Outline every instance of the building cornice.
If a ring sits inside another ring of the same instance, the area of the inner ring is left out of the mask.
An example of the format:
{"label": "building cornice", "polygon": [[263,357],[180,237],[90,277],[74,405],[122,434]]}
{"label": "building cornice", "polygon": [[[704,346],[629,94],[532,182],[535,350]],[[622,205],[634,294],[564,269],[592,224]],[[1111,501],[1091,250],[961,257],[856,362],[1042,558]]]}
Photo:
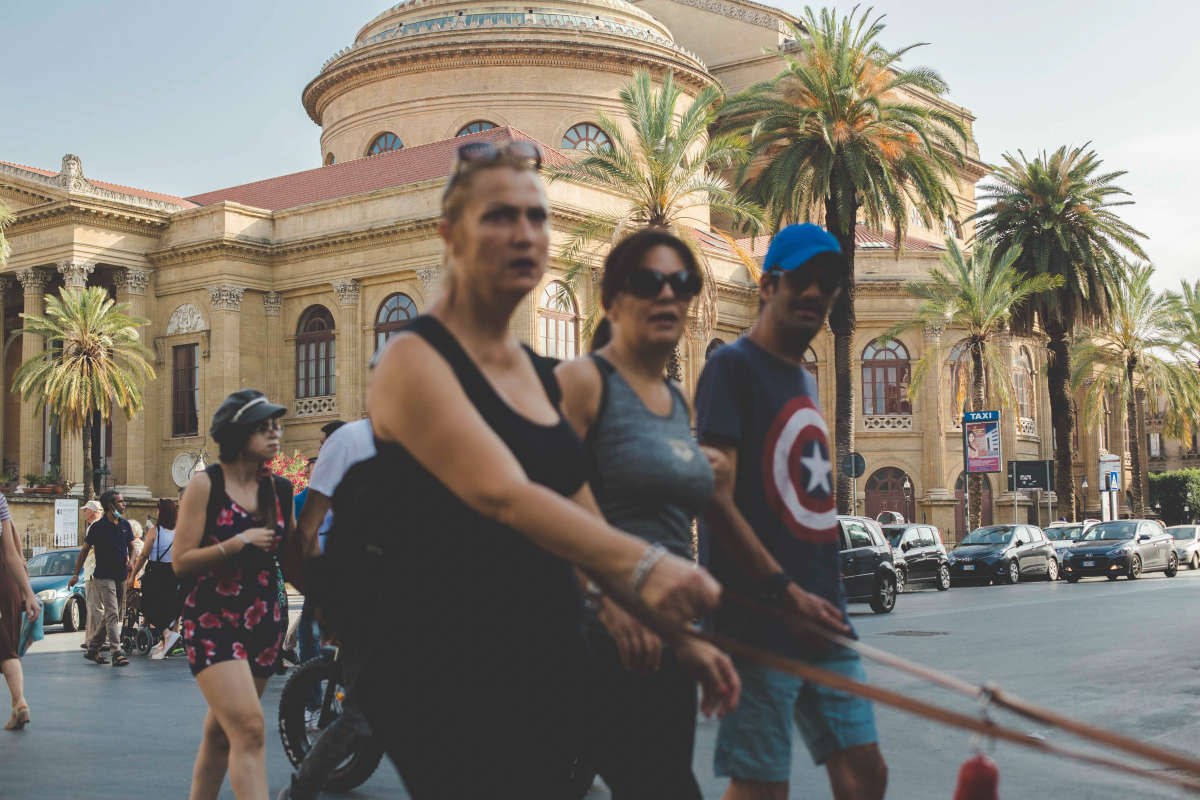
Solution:
{"label": "building cornice", "polygon": [[789,23],[800,24],[798,19],[781,10],[747,0],[672,0],[674,2],[708,11],[728,18],[766,28],[784,34],[791,34]]}
{"label": "building cornice", "polygon": [[149,198],[99,187],[84,177],[80,159],[71,153],[63,156],[61,172],[55,175],[47,175],[6,163],[0,163],[0,178],[5,177],[14,178],[26,183],[65,192],[71,195],[81,195],[109,202],[114,202],[140,209],[170,213],[188,207],[181,204],[177,204],[154,198]]}
{"label": "building cornice", "polygon": [[139,211],[109,204],[101,200],[94,201],[72,198],[61,200],[15,212],[14,220],[6,230],[6,236],[11,237],[66,225],[86,225],[112,231],[153,236],[157,236],[170,224],[170,214],[161,212]]}
{"label": "building cornice", "polygon": [[657,54],[650,46],[637,49],[612,43],[588,42],[586,48],[579,40],[484,40],[450,44],[443,36],[401,48],[364,51],[361,56],[331,65],[306,86],[302,94],[304,108],[314,122],[321,125],[324,111],[332,101],[346,92],[387,78],[427,72],[433,69],[450,69],[511,66],[573,68],[624,74],[643,67],[654,72],[672,71],[679,82],[693,90],[700,90],[716,82],[702,66],[688,64],[675,53],[664,48]]}

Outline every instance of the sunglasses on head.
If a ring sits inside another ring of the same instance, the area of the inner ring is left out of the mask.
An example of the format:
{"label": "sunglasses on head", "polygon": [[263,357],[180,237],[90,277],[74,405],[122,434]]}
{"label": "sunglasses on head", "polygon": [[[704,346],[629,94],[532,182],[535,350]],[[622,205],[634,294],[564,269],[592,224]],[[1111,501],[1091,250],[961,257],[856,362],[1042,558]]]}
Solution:
{"label": "sunglasses on head", "polygon": [[834,293],[841,285],[841,277],[839,273],[830,267],[810,267],[785,271],[777,267],[768,270],[768,274],[782,276],[787,282],[791,290],[797,292],[802,291],[815,282],[822,294],[829,295]]}
{"label": "sunglasses on head", "polygon": [[702,290],[702,280],[700,275],[690,270],[683,270],[668,274],[644,267],[638,267],[629,273],[625,287],[628,292],[641,299],[652,299],[659,296],[664,285],[669,285],[674,296],[681,300],[691,300]]}
{"label": "sunglasses on head", "polygon": [[508,159],[525,163],[536,171],[541,169],[543,158],[542,150],[537,144],[522,140],[514,140],[499,145],[485,141],[470,142],[460,146],[457,151],[456,174],[469,167]]}

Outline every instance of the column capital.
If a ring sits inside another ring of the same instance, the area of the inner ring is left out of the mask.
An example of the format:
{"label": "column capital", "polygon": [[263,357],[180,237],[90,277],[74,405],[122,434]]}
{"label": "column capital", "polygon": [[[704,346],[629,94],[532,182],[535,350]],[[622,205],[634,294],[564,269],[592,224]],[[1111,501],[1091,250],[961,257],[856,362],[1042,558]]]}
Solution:
{"label": "column capital", "polygon": [[57,270],[62,275],[65,288],[86,288],[89,277],[96,268],[96,263],[77,259],[67,259],[57,262]]}
{"label": "column capital", "polygon": [[263,296],[264,314],[269,317],[279,317],[281,312],[281,307],[282,295],[276,291],[267,291]]}
{"label": "column capital", "polygon": [[423,290],[427,295],[436,288],[441,278],[442,271],[440,267],[435,266],[431,267],[421,268],[416,271],[417,276],[422,285]]}
{"label": "column capital", "polygon": [[127,267],[114,272],[114,282],[118,289],[128,294],[141,296],[145,295],[151,276],[151,271],[147,269]]}
{"label": "column capital", "polygon": [[361,281],[357,279],[342,279],[333,281],[332,285],[337,296],[340,304],[345,307],[350,306],[357,306],[359,300],[361,285]]}
{"label": "column capital", "polygon": [[922,327],[922,334],[924,339],[928,341],[939,341],[944,335],[946,328],[944,325],[938,325],[930,325]]}
{"label": "column capital", "polygon": [[35,268],[27,268],[16,271],[15,275],[26,293],[44,293],[52,278],[51,274],[46,270]]}
{"label": "column capital", "polygon": [[216,286],[208,287],[211,305],[214,310],[225,311],[239,311],[245,290],[244,287],[223,284]]}

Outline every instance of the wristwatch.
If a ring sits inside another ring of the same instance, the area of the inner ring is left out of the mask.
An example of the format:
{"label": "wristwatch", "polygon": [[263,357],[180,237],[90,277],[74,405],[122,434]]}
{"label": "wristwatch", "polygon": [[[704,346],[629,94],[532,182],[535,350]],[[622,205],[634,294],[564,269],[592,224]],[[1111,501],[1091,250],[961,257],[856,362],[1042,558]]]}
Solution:
{"label": "wristwatch", "polygon": [[778,572],[763,579],[760,585],[759,598],[765,604],[775,606],[780,605],[786,597],[788,585],[795,583],[793,578],[784,572]]}

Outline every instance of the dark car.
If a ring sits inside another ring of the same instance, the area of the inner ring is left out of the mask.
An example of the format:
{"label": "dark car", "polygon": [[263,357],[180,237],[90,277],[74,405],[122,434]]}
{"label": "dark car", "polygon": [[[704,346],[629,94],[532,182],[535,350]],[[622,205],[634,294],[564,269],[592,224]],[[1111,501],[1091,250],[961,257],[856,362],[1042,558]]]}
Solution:
{"label": "dark car", "polygon": [[877,522],[864,517],[839,516],[841,543],[841,571],[848,602],[869,602],[875,613],[889,613],[894,609],[899,585],[891,547]]}
{"label": "dark car", "polygon": [[1101,522],[1091,527],[1079,542],[1065,554],[1063,568],[1066,579],[1073,584],[1085,576],[1104,576],[1112,581],[1123,575],[1132,580],[1147,572],[1162,571],[1168,577],[1174,577],[1178,571],[1179,561],[1175,549],[1175,540],[1156,521],[1132,519]]}
{"label": "dark car", "polygon": [[957,583],[970,581],[1016,583],[1023,579],[1042,576],[1052,581],[1058,578],[1058,561],[1053,547],[1039,527],[1021,524],[1003,524],[983,527],[970,532],[949,555],[952,580]]}
{"label": "dark car", "polygon": [[47,626],[62,623],[64,630],[68,632],[79,630],[86,621],[85,583],[81,580],[73,587],[66,586],[72,576],[79,552],[79,548],[49,551],[35,556],[27,562],[27,566],[31,587],[43,605],[43,625]]}
{"label": "dark car", "polygon": [[903,592],[906,588],[921,584],[932,584],[941,591],[951,588],[951,575],[948,557],[939,532],[934,526],[922,524],[883,525],[883,531],[896,554],[895,563],[898,571],[899,591]]}
{"label": "dark car", "polygon": [[1055,549],[1058,558],[1060,576],[1062,572],[1063,557],[1086,533],[1099,520],[1089,519],[1082,522],[1071,523],[1059,522],[1053,523],[1043,530],[1044,534],[1048,538]]}

